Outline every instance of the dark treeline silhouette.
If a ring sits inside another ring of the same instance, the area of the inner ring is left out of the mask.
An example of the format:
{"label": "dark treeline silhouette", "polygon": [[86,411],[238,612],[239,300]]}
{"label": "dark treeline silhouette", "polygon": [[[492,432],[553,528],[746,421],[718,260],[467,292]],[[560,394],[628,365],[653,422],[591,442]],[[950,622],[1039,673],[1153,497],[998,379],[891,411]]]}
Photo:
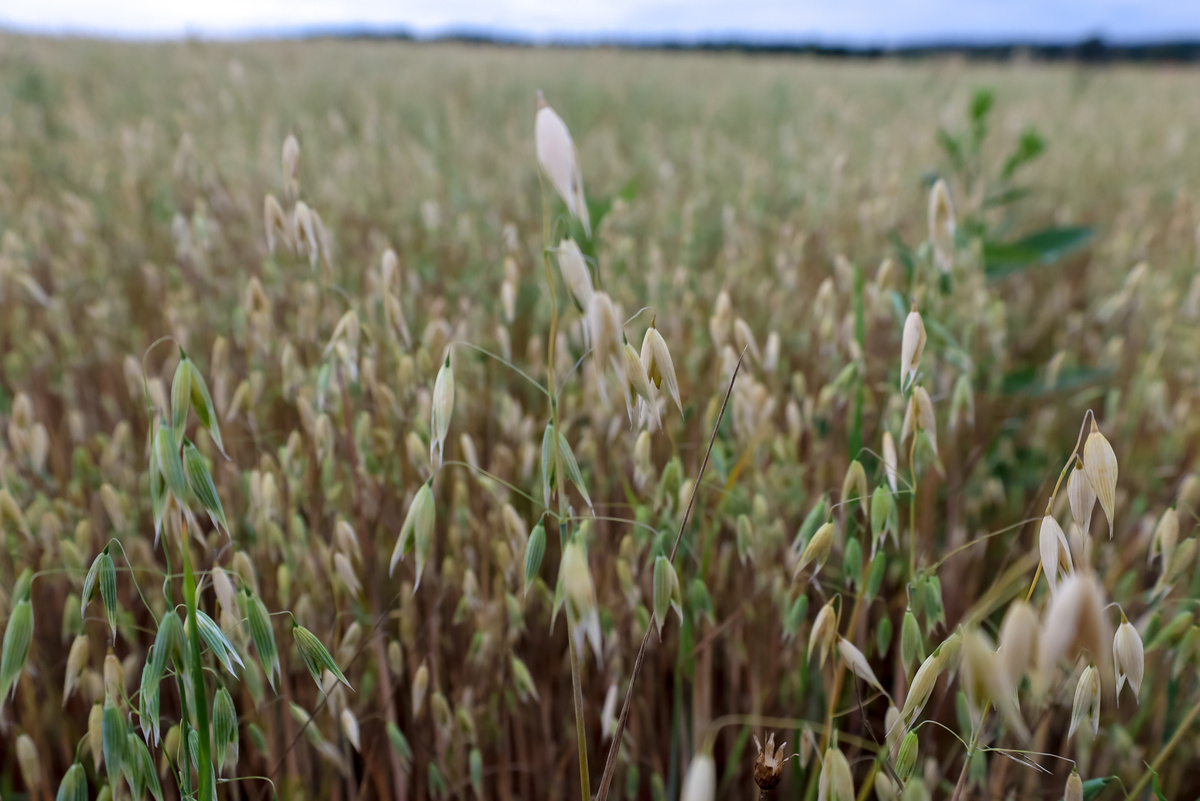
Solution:
{"label": "dark treeline silhouette", "polygon": [[307,30],[302,37],[412,41],[423,43],[445,42],[512,47],[596,48],[662,51],[726,52],[750,54],[807,56],[866,60],[886,58],[915,59],[955,56],[977,61],[1007,61],[1019,59],[1097,64],[1128,62],[1155,63],[1200,62],[1200,38],[1149,42],[1108,42],[1098,36],[1075,42],[968,42],[938,41],[890,46],[832,44],[782,39],[777,40],[740,38],[687,40],[661,38],[569,37],[541,40],[503,32],[453,31],[433,36],[416,36],[406,30],[344,29]]}

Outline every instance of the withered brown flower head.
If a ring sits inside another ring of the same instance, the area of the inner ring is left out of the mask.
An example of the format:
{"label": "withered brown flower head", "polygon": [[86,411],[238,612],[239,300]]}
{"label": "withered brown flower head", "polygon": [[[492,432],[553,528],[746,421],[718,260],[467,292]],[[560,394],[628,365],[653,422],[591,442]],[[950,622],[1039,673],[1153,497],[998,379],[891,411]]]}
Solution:
{"label": "withered brown flower head", "polygon": [[785,742],[775,749],[775,736],[773,732],[768,737],[765,750],[757,735],[754,735],[754,741],[757,749],[757,753],[754,765],[754,778],[757,785],[764,791],[772,789],[778,785],[781,779],[783,766],[786,761],[784,756]]}

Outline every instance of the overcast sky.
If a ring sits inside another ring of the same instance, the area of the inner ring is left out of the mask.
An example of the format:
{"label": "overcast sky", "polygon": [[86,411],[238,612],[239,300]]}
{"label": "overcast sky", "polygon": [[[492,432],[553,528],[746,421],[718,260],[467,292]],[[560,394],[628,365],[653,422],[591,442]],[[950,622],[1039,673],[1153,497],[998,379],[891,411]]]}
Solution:
{"label": "overcast sky", "polygon": [[866,0],[196,0],[3,0],[0,4],[0,28],[51,33],[79,33],[126,37],[167,37],[189,35],[228,37],[294,33],[310,27],[352,27],[405,28],[423,36],[462,28],[493,30],[540,39],[630,37],[692,39],[733,35],[747,38],[814,40],[837,43],[885,45],[936,40],[1077,39],[1093,35],[1124,41],[1200,38],[1200,0]]}

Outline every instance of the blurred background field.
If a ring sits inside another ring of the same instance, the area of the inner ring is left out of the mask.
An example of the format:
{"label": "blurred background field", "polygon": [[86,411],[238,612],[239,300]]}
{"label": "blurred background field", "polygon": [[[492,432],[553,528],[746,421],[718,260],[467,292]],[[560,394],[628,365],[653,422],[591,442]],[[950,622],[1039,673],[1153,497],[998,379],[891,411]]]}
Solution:
{"label": "blurred background field", "polygon": [[[1090,408],[1121,463],[1114,538],[1094,525],[1096,573],[1148,644],[1140,704],[1105,705],[1095,743],[1066,738],[1074,683],[1028,719],[1038,749],[1078,760],[1084,778],[1114,776],[1131,788],[1199,697],[1194,565],[1183,565],[1163,598],[1146,556],[1162,513],[1176,507],[1186,541],[1198,518],[1187,494],[1200,452],[1199,109],[1194,68],[883,59],[869,62],[743,55],[520,48],[360,41],[132,44],[1,36],[0,51],[0,482],[13,501],[4,511],[0,611],[7,620],[18,574],[33,567],[34,644],[0,725],[0,796],[49,798],[86,737],[110,639],[99,602],[78,618],[84,574],[111,536],[120,539],[117,656],[131,702],[164,603],[148,476],[142,357],[154,400],[168,400],[178,349],[154,341],[171,335],[203,372],[217,405],[228,462],[198,429],[231,533],[205,526],[192,550],[203,575],[218,564],[325,641],[355,690],[320,694],[291,645],[287,615],[274,617],[284,680],[273,693],[235,616],[227,631],[247,663],[238,682],[213,664],[206,681],[230,689],[243,733],[226,798],[262,798],[267,775],[286,798],[466,797],[477,756],[485,799],[579,797],[565,622],[550,625],[560,545],[551,535],[535,587],[525,593],[524,545],[541,512],[540,457],[547,401],[528,380],[473,348],[452,347],[457,398],[444,457],[486,469],[444,466],[436,476],[437,523],[430,563],[415,593],[413,561],[385,568],[413,495],[429,474],[430,391],[450,341],[485,347],[544,382],[549,307],[542,265],[543,220],[533,128],[537,89],[571,127],[590,200],[607,212],[583,252],[595,258],[595,279],[621,307],[635,348],[653,317],[673,353],[685,412],[664,406],[664,428],[641,455],[615,389],[606,409],[586,369],[568,379],[558,408],[596,512],[584,526],[605,641],[599,658],[585,654],[582,687],[594,785],[611,730],[650,611],[654,556],[670,547],[728,381],[740,317],[754,336],[676,561],[684,608],[650,644],[617,770],[616,795],[674,798],[709,722],[741,713],[823,723],[831,670],[805,658],[813,618],[835,592],[853,599],[870,552],[870,514],[838,506],[839,541],[816,582],[791,582],[809,512],[825,496],[838,501],[850,460],[860,458],[872,489],[884,484],[879,445],[885,430],[901,441],[900,334],[915,299],[930,330],[922,377],[937,411],[937,454],[922,443],[915,501],[904,444],[892,547],[858,624],[847,632],[897,699],[908,688],[899,648],[901,621],[913,593],[906,540],[912,503],[920,574],[940,578],[942,608],[918,608],[925,652],[946,638],[1010,566],[1028,568],[1004,598],[1024,595],[1037,560],[1037,520]],[[287,199],[279,151],[289,132],[300,141],[299,193],[329,234],[318,260],[266,245],[263,195]],[[926,711],[919,772],[930,798],[950,797],[968,738],[952,682],[942,679]],[[1060,798],[1070,763],[1041,757],[1048,774],[984,752],[972,798]],[[860,787],[882,738],[885,703],[846,683],[837,725]],[[946,178],[959,222],[952,271],[939,275],[926,242],[929,187]],[[753,797],[750,729],[731,726],[715,739],[722,797]],[[1197,734],[1187,731],[1158,778],[1168,799],[1196,795]],[[579,315],[559,286],[561,378],[585,352]],[[383,310],[382,255],[398,254],[397,293],[411,340]],[[777,796],[802,798],[821,756],[788,762]],[[89,655],[72,698],[62,700],[69,648],[83,633]],[[326,345],[347,310],[361,320],[362,340],[330,357]],[[20,771],[14,742],[26,733],[36,747],[39,783]],[[803,724],[757,726],[801,750]],[[174,687],[162,694],[164,730],[180,716]],[[208,583],[200,603],[225,628],[221,603]],[[1040,248],[1021,237],[1050,228],[1067,238]],[[82,745],[93,796],[105,780]],[[568,226],[556,205],[554,246]],[[713,313],[725,289],[730,319]],[[1100,798],[1125,797],[1115,780]]]}

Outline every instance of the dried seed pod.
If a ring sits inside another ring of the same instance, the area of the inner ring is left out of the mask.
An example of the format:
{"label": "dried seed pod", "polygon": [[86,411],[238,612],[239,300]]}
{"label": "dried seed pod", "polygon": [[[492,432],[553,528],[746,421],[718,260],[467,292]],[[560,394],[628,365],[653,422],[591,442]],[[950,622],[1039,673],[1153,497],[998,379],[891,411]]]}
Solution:
{"label": "dried seed pod", "polygon": [[906,391],[915,379],[919,370],[920,362],[927,339],[926,331],[923,322],[923,318],[917,310],[914,302],[912,308],[905,321],[902,334],[901,375],[901,392]]}
{"label": "dried seed pod", "polygon": [[1137,701],[1144,672],[1144,652],[1142,640],[1135,627],[1129,622],[1122,611],[1122,621],[1116,631],[1113,641],[1113,653],[1116,678],[1116,697],[1119,706],[1120,693],[1127,679],[1135,695],[1135,701]]}
{"label": "dried seed pod", "polygon": [[781,780],[783,767],[788,759],[784,756],[786,745],[785,741],[775,748],[775,735],[773,731],[768,737],[765,750],[756,733],[753,735],[756,751],[753,773],[756,784],[764,791],[772,789],[778,785]]}
{"label": "dried seed pod", "polygon": [[1088,665],[1081,674],[1075,693],[1068,737],[1072,737],[1085,717],[1089,717],[1093,741],[1098,732],[1100,704],[1100,682],[1098,673],[1093,666]]}
{"label": "dried seed pod", "polygon": [[1113,534],[1118,467],[1116,457],[1111,445],[1098,428],[1093,418],[1090,432],[1084,444],[1084,471],[1108,519],[1111,539]]}

